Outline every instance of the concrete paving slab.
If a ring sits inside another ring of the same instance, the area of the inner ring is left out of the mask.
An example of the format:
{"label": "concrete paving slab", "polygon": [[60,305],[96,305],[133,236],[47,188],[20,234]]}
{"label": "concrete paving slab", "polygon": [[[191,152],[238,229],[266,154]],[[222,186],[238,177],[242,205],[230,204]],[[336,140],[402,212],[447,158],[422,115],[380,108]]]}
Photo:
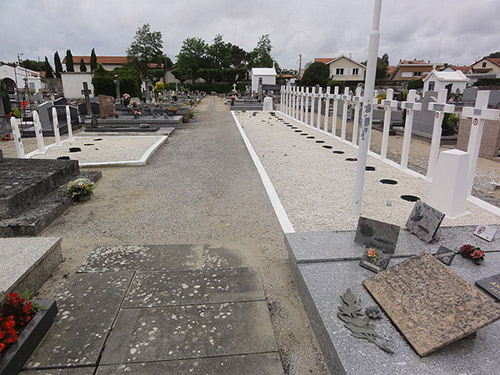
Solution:
{"label": "concrete paving slab", "polygon": [[95,368],[93,367],[80,367],[78,368],[48,369],[44,370],[26,371],[22,371],[17,375],[93,375]]}
{"label": "concrete paving slab", "polygon": [[[359,266],[359,260],[349,261],[298,264],[299,276],[304,282],[299,282],[299,289],[304,299],[309,298],[313,303],[305,305],[323,349],[332,350],[323,344],[327,342],[333,345],[347,374],[404,375],[436,374],[440,375],[473,374],[486,375],[496,373],[498,369],[496,350],[500,344],[500,321],[478,331],[476,336],[463,339],[437,351],[424,358],[420,358],[413,350],[384,313],[382,319],[375,322],[376,330],[382,337],[388,339],[389,346],[395,351],[395,355],[389,355],[367,341],[354,338],[336,316],[340,301],[339,297],[349,288],[361,301],[363,308],[377,304],[362,285],[364,279],[373,276],[373,273]],[[471,284],[478,279],[498,273],[498,264],[500,264],[500,253],[494,252],[486,254],[485,264],[479,266],[460,256],[455,257],[450,268]],[[404,258],[391,259],[389,267],[404,260]],[[325,353],[325,358],[332,360],[336,357]],[[329,362],[330,368],[340,364]]]}
{"label": "concrete paving slab", "polygon": [[25,369],[71,367],[87,365],[96,365],[103,346],[127,289],[131,281],[133,272],[117,272],[76,274],[65,284],[65,291],[55,297],[59,311],[53,325],[26,364]]}
{"label": "concrete paving slab", "polygon": [[238,356],[234,356],[210,358],[203,358],[184,360],[113,365],[99,367],[96,375],[111,375],[124,374],[147,375],[183,374],[206,375],[233,375],[237,374],[246,375],[277,375],[284,374],[281,364],[280,358],[277,353],[265,353],[263,354],[254,354]]}
{"label": "concrete paving slab", "polygon": [[[118,166],[141,166],[146,164],[153,152],[157,150],[166,140],[168,136],[93,136],[76,136],[74,141],[64,141],[61,146],[51,145],[45,154],[39,154],[35,151],[27,155],[27,157],[37,159],[56,159],[59,157],[69,156],[71,160],[78,160],[80,168],[89,167]],[[69,152],[74,148],[78,148],[82,151],[76,152]]]}
{"label": "concrete paving slab", "polygon": [[101,364],[120,364],[132,362],[144,362],[194,358],[270,352],[277,351],[277,348],[266,302],[262,301],[246,302],[139,309],[127,309],[121,310],[102,356]]}
{"label": "concrete paving slab", "polygon": [[181,245],[127,245],[111,247],[97,247],[87,258],[79,270],[79,272],[99,272],[125,270],[154,271],[201,268],[202,263],[203,245],[179,244]]}
{"label": "concrete paving slab", "polygon": [[164,306],[230,302],[265,300],[265,296],[258,268],[234,268],[211,270],[191,270],[156,272],[137,272],[127,293],[122,308],[156,307]]}
{"label": "concrete paving slab", "polygon": [[0,274],[0,301],[2,301],[6,295],[13,291],[23,291],[27,289],[35,293],[51,275],[52,273],[63,260],[61,246],[61,237],[39,237],[37,238],[0,238],[0,254],[2,258],[2,271]]}

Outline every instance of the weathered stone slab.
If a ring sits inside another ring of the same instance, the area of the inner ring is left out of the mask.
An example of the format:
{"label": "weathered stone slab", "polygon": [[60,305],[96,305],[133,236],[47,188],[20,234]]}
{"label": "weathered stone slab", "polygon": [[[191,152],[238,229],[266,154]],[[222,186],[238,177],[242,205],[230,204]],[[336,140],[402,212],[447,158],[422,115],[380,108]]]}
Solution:
{"label": "weathered stone slab", "polygon": [[473,333],[481,328],[494,322],[500,318],[500,307],[473,287],[430,254],[424,252],[366,280],[362,283],[377,301],[420,356],[425,356],[436,350]]}
{"label": "weathered stone slab", "polygon": [[394,254],[398,240],[400,228],[399,226],[363,217],[360,217],[359,220],[354,241],[383,251],[388,254]]}
{"label": "weathered stone slab", "polygon": [[145,272],[137,272],[126,295],[123,306],[125,308],[151,307],[164,306],[244,301],[265,300],[265,296],[258,268],[228,268],[230,269],[204,270],[193,270]]}
{"label": "weathered stone slab", "polygon": [[81,367],[77,368],[70,368],[48,369],[44,370],[26,371],[22,371],[17,375],[93,375],[94,371],[94,367]]}
{"label": "weathered stone slab", "polygon": [[99,272],[123,270],[138,270],[147,271],[201,268],[202,263],[203,245],[179,244],[181,245],[135,245],[108,247],[98,247],[88,256],[83,264],[80,268],[79,272]]}
{"label": "weathered stone slab", "polygon": [[110,375],[123,374],[146,375],[186,374],[203,375],[224,375],[247,374],[270,375],[277,375],[284,374],[278,353],[267,353],[263,354],[255,354],[236,356],[209,358],[202,358],[159,362],[137,363],[118,365],[100,366],[97,371],[96,375]]}
{"label": "weathered stone slab", "polygon": [[132,278],[133,272],[108,272],[103,273],[76,274],[65,284],[65,291],[55,297],[58,306],[59,312],[52,327],[26,364],[25,369],[68,367],[87,365],[96,365],[103,346],[109,331],[118,311],[123,298]]}
{"label": "weathered stone slab", "polygon": [[415,204],[411,214],[406,224],[407,228],[420,239],[429,243],[433,240],[435,235],[445,216],[443,213],[419,200]]}
{"label": "weathered stone slab", "polygon": [[276,344],[266,302],[262,301],[247,302],[140,309],[127,309],[121,310],[102,356],[101,365],[120,364],[134,362],[144,362],[196,358],[210,356],[220,356],[270,352],[278,350]]}

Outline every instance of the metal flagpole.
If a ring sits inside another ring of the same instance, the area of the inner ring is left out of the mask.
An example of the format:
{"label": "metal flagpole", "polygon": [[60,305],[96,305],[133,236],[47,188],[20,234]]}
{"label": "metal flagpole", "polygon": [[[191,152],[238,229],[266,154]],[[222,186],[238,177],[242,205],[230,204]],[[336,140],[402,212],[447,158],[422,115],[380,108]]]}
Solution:
{"label": "metal flagpole", "polygon": [[360,215],[361,211],[364,183],[366,162],[369,145],[372,117],[373,96],[375,83],[376,68],[380,34],[379,28],[382,0],[375,0],[372,29],[369,38],[367,70],[365,81],[363,108],[359,149],[358,147],[357,167],[355,183],[355,193],[353,205],[353,211],[356,216]]}

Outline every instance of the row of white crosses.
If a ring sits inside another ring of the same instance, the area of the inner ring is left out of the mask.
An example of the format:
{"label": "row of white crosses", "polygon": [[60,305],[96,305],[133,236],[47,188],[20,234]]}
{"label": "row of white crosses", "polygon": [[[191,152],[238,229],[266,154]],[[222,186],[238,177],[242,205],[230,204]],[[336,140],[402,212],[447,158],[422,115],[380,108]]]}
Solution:
{"label": "row of white crosses", "polygon": [[[34,129],[37,141],[37,146],[38,150],[36,152],[30,154],[45,154],[48,147],[45,146],[42,128],[39,116],[37,111],[33,111],[33,115]],[[11,121],[12,132],[13,134],[18,158],[25,158],[26,156],[22,142],[21,133],[19,127],[21,120],[13,117],[12,116]],[[53,126],[55,141],[54,146],[62,146],[56,107],[52,107]],[[74,137],[72,131],[70,109],[68,104],[66,107],[66,115],[68,127],[68,141],[73,141]]]}

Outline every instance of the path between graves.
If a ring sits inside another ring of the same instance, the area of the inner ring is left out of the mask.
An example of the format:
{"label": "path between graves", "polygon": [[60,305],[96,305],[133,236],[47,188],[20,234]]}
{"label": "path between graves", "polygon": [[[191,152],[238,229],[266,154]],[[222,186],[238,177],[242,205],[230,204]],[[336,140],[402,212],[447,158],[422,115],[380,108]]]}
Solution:
{"label": "path between graves", "polygon": [[[72,207],[40,235],[62,237],[64,263],[42,289],[40,297],[61,299],[61,311],[58,321],[29,363],[31,368],[83,366],[81,374],[93,374],[98,362],[101,366],[96,374],[119,373],[130,370],[134,373],[188,373],[189,369],[203,373],[208,369],[218,374],[254,373],[257,365],[270,374],[282,366],[288,374],[327,374],[326,368],[299,296],[288,260],[282,232],[258,174],[226,106],[208,96],[197,109],[197,122],[179,128],[157,152],[147,166],[138,168],[102,168],[103,176],[91,201]],[[148,264],[146,254],[157,253]],[[179,258],[189,262],[176,268]],[[76,272],[92,252],[81,272]],[[115,267],[103,261],[115,259]],[[131,369],[121,364],[135,363]]]}

